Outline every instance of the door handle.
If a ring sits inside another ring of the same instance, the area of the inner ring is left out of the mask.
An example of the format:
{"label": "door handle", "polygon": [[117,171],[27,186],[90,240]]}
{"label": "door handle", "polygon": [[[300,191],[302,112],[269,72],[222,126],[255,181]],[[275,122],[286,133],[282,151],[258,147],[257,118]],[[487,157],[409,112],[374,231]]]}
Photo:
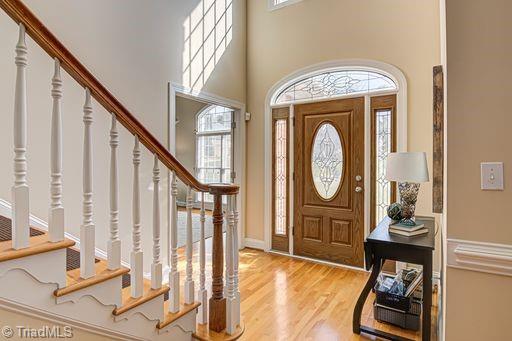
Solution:
{"label": "door handle", "polygon": [[359,193],[363,191],[363,188],[360,186],[358,186],[355,188],[355,192]]}

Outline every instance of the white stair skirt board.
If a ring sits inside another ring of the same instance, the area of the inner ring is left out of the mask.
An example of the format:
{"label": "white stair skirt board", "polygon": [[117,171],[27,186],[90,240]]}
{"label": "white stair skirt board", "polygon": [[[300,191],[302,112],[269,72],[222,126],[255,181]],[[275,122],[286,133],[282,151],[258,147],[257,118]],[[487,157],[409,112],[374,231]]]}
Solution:
{"label": "white stair skirt board", "polygon": [[168,340],[184,340],[191,341],[192,337],[191,333],[196,333],[196,309],[190,311],[179,319],[166,326],[166,327],[158,330],[158,334],[165,338]]}
{"label": "white stair skirt board", "polygon": [[131,318],[134,315],[143,315],[146,319],[156,321],[162,321],[164,316],[164,294],[162,294],[150,300],[118,316],[114,316],[114,320],[117,322]]}
{"label": "white stair skirt board", "polygon": [[60,249],[30,256],[20,258],[3,262],[0,262],[0,277],[4,276],[7,272],[14,270],[20,270],[25,271],[41,283],[52,283],[57,284],[60,289],[66,285],[66,249]]}
{"label": "white stair skirt board", "polygon": [[72,302],[77,303],[82,297],[87,296],[93,297],[95,299],[100,303],[104,305],[110,305],[118,307],[121,305],[122,299],[121,286],[122,288],[122,276],[119,276],[105,281],[59,297],[56,297],[56,303],[61,304],[67,302]]}
{"label": "white stair skirt board", "polygon": [[452,239],[447,239],[447,265],[450,267],[474,271],[483,272],[499,275],[512,276],[512,245],[490,243]]}
{"label": "white stair skirt board", "polygon": [[[41,283],[23,270],[13,270],[0,277],[0,288],[16,288],[16,290],[0,290],[0,306],[6,304],[33,315],[61,323],[96,332],[125,340],[191,340],[191,336],[195,329],[195,310],[165,328],[164,333],[156,328],[155,320],[146,318],[143,314],[137,313],[119,321],[114,321],[112,313],[114,306],[102,304],[93,297],[87,295],[74,302],[70,301],[62,304],[56,304],[53,291],[58,287],[54,284],[47,284]],[[163,311],[163,296],[158,307],[159,311]]]}

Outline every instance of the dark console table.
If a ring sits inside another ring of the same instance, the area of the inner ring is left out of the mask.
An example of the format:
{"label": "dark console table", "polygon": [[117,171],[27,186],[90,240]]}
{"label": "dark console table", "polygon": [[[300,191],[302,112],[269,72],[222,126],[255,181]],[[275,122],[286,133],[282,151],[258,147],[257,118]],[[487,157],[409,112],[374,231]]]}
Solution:
{"label": "dark console table", "polygon": [[361,315],[364,304],[371,290],[375,284],[383,263],[386,260],[392,260],[410,263],[419,264],[423,266],[423,301],[422,324],[422,340],[426,341],[430,340],[431,330],[432,283],[432,271],[433,253],[435,246],[435,222],[433,218],[425,217],[421,218],[417,217],[417,221],[425,224],[425,227],[429,229],[429,233],[420,236],[408,237],[401,236],[387,233],[390,220],[387,216],[370,234],[364,243],[366,270],[372,269],[371,274],[357,301],[353,314],[353,332],[359,334],[362,332],[391,340],[398,340],[402,341],[408,339],[381,331],[376,329],[361,325]]}

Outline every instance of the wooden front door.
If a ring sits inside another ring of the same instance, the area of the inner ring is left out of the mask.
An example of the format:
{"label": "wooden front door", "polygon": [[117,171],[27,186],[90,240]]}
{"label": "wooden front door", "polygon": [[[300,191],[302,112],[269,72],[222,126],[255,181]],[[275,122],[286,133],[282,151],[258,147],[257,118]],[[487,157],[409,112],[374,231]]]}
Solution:
{"label": "wooden front door", "polygon": [[360,267],[363,266],[364,202],[363,178],[364,172],[364,97],[295,105],[295,142],[294,239],[294,254]]}

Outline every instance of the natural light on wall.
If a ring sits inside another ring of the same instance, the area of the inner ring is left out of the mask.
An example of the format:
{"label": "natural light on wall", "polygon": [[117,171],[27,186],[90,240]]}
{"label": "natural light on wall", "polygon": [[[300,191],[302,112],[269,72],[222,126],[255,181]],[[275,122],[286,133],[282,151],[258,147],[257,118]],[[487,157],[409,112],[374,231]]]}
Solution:
{"label": "natural light on wall", "polygon": [[232,0],[201,0],[184,22],[183,76],[183,84],[188,87],[196,89],[201,89],[207,81],[232,39]]}
{"label": "natural light on wall", "polygon": [[299,2],[303,0],[268,0],[268,8],[269,10],[273,10],[277,9],[290,5],[291,5]]}

